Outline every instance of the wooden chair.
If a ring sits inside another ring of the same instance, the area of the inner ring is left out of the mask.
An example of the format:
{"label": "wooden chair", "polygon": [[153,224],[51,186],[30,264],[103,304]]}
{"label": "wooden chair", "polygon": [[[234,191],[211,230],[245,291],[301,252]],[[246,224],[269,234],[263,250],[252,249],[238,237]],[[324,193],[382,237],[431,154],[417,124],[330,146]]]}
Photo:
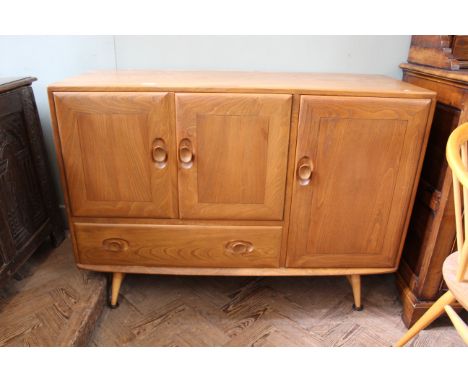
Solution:
{"label": "wooden chair", "polygon": [[[456,329],[467,345],[468,343],[468,327],[450,305],[457,301],[468,311],[468,282],[467,278],[468,258],[468,218],[468,211],[463,215],[463,207],[468,208],[468,154],[467,150],[468,132],[468,123],[464,123],[452,132],[447,142],[446,157],[453,174],[453,185],[455,212],[457,244],[458,251],[448,256],[443,265],[443,277],[449,290],[436,301],[432,306],[407,332],[394,346],[403,346],[422,330],[429,325],[445,311],[446,311]],[[463,192],[460,191],[460,183]]]}

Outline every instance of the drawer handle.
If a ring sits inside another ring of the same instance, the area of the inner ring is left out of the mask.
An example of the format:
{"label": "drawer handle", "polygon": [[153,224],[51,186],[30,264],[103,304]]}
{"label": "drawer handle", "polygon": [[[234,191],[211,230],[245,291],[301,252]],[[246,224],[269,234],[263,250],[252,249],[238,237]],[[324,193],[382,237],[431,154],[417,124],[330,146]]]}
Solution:
{"label": "drawer handle", "polygon": [[304,186],[309,184],[312,177],[312,175],[314,168],[313,164],[310,158],[308,157],[302,157],[298,163],[297,168],[297,177],[300,185]]}
{"label": "drawer handle", "polygon": [[124,240],[125,239],[113,238],[108,238],[110,239],[105,239],[102,243],[106,251],[117,252],[125,251],[128,249],[129,245],[128,241]]}
{"label": "drawer handle", "polygon": [[186,139],[182,139],[179,145],[179,160],[183,168],[191,168],[193,164],[194,156],[192,146],[192,144],[190,140],[185,138]]}
{"label": "drawer handle", "polygon": [[251,253],[254,249],[254,247],[252,243],[247,241],[235,240],[237,241],[231,241],[226,244],[226,250],[234,254],[246,254]]}
{"label": "drawer handle", "polygon": [[153,141],[152,150],[152,158],[155,164],[160,168],[164,168],[165,167],[167,163],[168,155],[166,145],[163,139],[157,138]]}

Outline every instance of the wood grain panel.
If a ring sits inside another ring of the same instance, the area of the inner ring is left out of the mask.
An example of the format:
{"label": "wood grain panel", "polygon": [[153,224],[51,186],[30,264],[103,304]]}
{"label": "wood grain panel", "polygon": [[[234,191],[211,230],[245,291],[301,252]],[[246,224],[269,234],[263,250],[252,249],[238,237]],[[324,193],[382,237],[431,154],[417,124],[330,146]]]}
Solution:
{"label": "wood grain panel", "polygon": [[[269,119],[264,116],[241,116],[199,115],[197,122],[197,141],[199,154],[198,171],[198,199],[200,203],[243,204],[263,204],[265,197],[265,188],[267,164],[268,135]],[[213,144],[213,142],[225,142],[225,144]],[[207,188],[203,185],[211,185]]]}
{"label": "wood grain panel", "polygon": [[355,118],[322,118],[316,140],[316,152],[313,162],[320,165],[320,173],[314,174],[315,194],[310,207],[313,212],[310,229],[306,241],[307,250],[319,254],[347,253],[351,254],[380,252],[385,234],[388,216],[391,205],[407,125],[403,121],[378,119],[374,120]]}
{"label": "wood grain panel", "polygon": [[89,201],[112,201],[147,202],[151,201],[151,169],[148,165],[148,157],[145,152],[147,142],[146,115],[142,114],[128,115],[115,113],[113,114],[82,114],[77,116],[76,127],[78,131],[81,153],[83,161],[83,166],[86,194]]}
{"label": "wood grain panel", "polygon": [[282,227],[204,226],[139,225],[109,224],[92,224],[76,223],[74,226],[77,243],[79,260],[80,264],[113,265],[193,267],[278,267],[281,244]]}
{"label": "wood grain panel", "polygon": [[295,162],[299,165],[305,158],[312,163],[313,173],[309,183],[294,182],[293,200],[288,250],[287,267],[331,267],[335,266],[364,267],[390,267],[397,262],[399,245],[412,192],[414,179],[418,166],[430,100],[412,100],[303,96],[301,102],[298,145]]}
{"label": "wood grain panel", "polygon": [[[164,93],[55,93],[55,99],[59,132],[72,212],[76,216],[158,217],[163,218],[177,217],[177,173],[175,150],[175,133],[172,110],[173,95]],[[158,139],[164,143],[167,156],[166,163],[161,165],[153,161],[152,155],[153,143]]]}
{"label": "wood grain panel", "polygon": [[179,156],[184,142],[189,142],[193,158],[188,166],[179,159],[179,200],[181,217],[199,219],[282,220],[283,215],[292,95],[202,94],[176,94],[176,123],[179,146]]}

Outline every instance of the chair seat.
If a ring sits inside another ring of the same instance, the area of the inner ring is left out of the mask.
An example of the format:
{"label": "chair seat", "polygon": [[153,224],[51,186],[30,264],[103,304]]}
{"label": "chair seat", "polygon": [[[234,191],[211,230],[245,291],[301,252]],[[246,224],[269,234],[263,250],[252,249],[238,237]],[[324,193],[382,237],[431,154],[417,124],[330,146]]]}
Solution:
{"label": "chair seat", "polygon": [[443,267],[443,277],[449,289],[455,297],[460,304],[468,311],[468,281],[457,281],[456,276],[458,265],[459,252],[457,251],[448,256],[444,262]]}

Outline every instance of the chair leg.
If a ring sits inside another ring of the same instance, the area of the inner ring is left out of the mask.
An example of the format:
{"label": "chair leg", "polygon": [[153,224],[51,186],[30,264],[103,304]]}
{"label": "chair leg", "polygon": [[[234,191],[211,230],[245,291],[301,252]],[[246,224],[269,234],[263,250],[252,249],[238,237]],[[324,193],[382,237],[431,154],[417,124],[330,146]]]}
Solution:
{"label": "chair leg", "polygon": [[406,333],[394,346],[399,347],[403,346],[408,342],[422,330],[426,328],[429,325],[443,313],[446,305],[450,305],[451,303],[455,302],[455,298],[451,292],[448,291],[438,299],[426,312]]}
{"label": "chair leg", "polygon": [[359,311],[363,310],[363,307],[361,301],[361,276],[359,275],[348,275],[347,278],[351,285],[353,293],[354,300],[353,309],[357,311]]}
{"label": "chair leg", "polygon": [[464,342],[468,345],[468,327],[460,317],[450,305],[446,305],[445,310],[452,322],[452,323],[459,334],[462,338]]}
{"label": "chair leg", "polygon": [[110,303],[110,307],[115,309],[118,305],[118,298],[120,289],[123,279],[125,275],[124,273],[116,272],[113,273],[112,282],[111,299]]}

